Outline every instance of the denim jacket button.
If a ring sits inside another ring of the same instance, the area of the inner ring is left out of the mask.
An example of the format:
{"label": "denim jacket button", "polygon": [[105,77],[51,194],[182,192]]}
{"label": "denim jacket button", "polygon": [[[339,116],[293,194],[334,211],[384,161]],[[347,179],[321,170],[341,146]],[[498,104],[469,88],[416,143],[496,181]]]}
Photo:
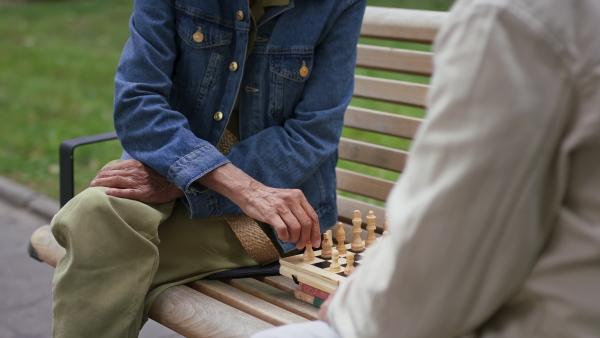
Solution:
{"label": "denim jacket button", "polygon": [[238,12],[237,10],[236,17],[238,21],[243,21],[245,17],[244,12],[240,10]]}
{"label": "denim jacket button", "polygon": [[223,118],[223,113],[220,111],[219,111],[214,114],[214,120],[217,121],[221,121]]}
{"label": "denim jacket button", "polygon": [[204,35],[201,31],[201,27],[198,27],[198,31],[195,32],[192,37],[193,37],[193,40],[198,43],[202,42],[204,39]]}
{"label": "denim jacket button", "polygon": [[308,76],[309,72],[309,68],[306,65],[305,61],[303,61],[302,66],[299,71],[299,75],[304,78],[304,77]]}
{"label": "denim jacket button", "polygon": [[230,71],[235,72],[238,68],[238,63],[234,61],[235,62],[231,62],[229,66]]}

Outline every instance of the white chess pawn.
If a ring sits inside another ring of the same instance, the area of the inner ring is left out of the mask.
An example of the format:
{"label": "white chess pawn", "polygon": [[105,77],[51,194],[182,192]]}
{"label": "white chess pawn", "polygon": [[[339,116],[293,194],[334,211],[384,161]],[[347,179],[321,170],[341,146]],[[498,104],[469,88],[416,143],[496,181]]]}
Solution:
{"label": "white chess pawn", "polygon": [[330,271],[334,272],[338,272],[341,271],[341,266],[339,262],[339,253],[337,249],[333,249],[332,252],[332,262],[330,266]]}
{"label": "white chess pawn", "polygon": [[303,254],[303,261],[306,262],[310,262],[315,260],[315,255],[311,244],[307,244],[305,248],[305,250]]}
{"label": "white chess pawn", "polygon": [[354,253],[350,252],[348,252],[346,256],[346,266],[344,270],[344,274],[347,275],[348,275],[353,271],[354,267]]}
{"label": "white chess pawn", "polygon": [[323,235],[321,257],[327,259],[331,258],[333,243],[331,237],[332,237],[331,232],[331,230],[327,230]]}

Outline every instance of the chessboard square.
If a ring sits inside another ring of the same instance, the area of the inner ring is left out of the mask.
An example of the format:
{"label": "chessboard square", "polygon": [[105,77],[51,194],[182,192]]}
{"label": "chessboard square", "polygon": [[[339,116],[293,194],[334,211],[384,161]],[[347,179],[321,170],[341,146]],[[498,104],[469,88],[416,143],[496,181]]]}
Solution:
{"label": "chessboard square", "polygon": [[312,265],[319,268],[324,269],[330,268],[331,262],[327,261],[322,261],[314,264],[312,264]]}

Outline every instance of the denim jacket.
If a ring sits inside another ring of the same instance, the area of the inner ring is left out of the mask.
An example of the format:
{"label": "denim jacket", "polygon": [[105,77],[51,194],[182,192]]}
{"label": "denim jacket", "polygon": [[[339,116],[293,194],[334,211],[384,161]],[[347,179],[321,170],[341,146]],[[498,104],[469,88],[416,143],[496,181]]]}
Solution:
{"label": "denim jacket", "polygon": [[[195,182],[199,178],[218,167],[230,162],[263,184],[277,188],[300,188],[318,215],[322,230],[333,226],[337,220],[335,167],[337,160],[337,148],[343,125],[343,115],[352,95],[357,41],[367,0],[292,0],[289,5],[269,7],[257,25],[256,40],[246,60],[248,39],[251,21],[247,0],[136,0],[130,23],[131,35],[124,48],[115,79],[115,127],[125,151],[123,157],[137,159],[158,171],[185,192],[184,202],[193,218],[241,214],[241,209],[225,197]],[[226,157],[214,148],[223,134],[239,92],[240,140]],[[282,243],[285,251],[294,249],[293,243]]]}

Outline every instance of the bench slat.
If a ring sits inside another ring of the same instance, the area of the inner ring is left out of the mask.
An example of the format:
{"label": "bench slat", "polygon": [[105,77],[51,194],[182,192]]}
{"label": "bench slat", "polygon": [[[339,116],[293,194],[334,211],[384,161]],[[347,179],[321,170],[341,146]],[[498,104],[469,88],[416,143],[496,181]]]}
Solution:
{"label": "bench slat", "polygon": [[355,75],[355,80],[354,97],[370,99],[417,107],[424,108],[426,104],[427,94],[429,87],[428,85],[371,77],[360,75]]}
{"label": "bench slat", "polygon": [[56,268],[58,261],[66,254],[66,250],[58,244],[54,237],[52,233],[49,225],[45,225],[40,227],[34,231],[30,238],[30,242],[33,246],[40,260]]}
{"label": "bench slat", "polygon": [[361,37],[368,37],[401,41],[424,43],[431,44],[435,37],[447,14],[446,12],[389,8],[368,6],[366,10],[361,30]]}
{"label": "bench slat", "polygon": [[419,127],[424,120],[416,118],[357,107],[349,106],[345,112],[344,121],[345,126],[362,130],[404,138],[413,139]]}
{"label": "bench slat", "polygon": [[200,280],[190,283],[190,287],[206,295],[271,324],[276,326],[295,323],[304,322],[308,321],[307,319],[285,310],[270,303],[241,291],[218,280]]}
{"label": "bench slat", "polygon": [[349,192],[380,200],[381,201],[385,201],[395,182],[371,176],[340,168],[336,168],[337,184],[337,188],[340,190]]}
{"label": "bench slat", "polygon": [[187,337],[247,337],[257,332],[273,327],[273,325],[259,319],[185,286],[181,285],[169,288],[159,295],[150,310],[149,316],[154,320]]}
{"label": "bench slat", "polygon": [[431,76],[433,69],[433,54],[429,52],[416,51],[386,47],[374,46],[358,44],[357,67],[380,70],[389,71],[425,76]]}
{"label": "bench slat", "polygon": [[385,208],[374,205],[366,202],[360,201],[350,198],[344,196],[338,195],[337,198],[338,216],[338,220],[344,223],[350,224],[353,217],[354,210],[360,210],[362,215],[363,221],[363,227],[367,226],[366,225],[366,215],[371,209],[381,222],[377,222],[378,229],[381,228],[378,232],[381,232],[383,221],[382,218],[385,218],[386,213]]}
{"label": "bench slat", "polygon": [[386,169],[398,172],[402,172],[407,158],[408,153],[405,151],[369,143],[342,137],[338,148],[339,154],[339,158],[342,159]]}
{"label": "bench slat", "polygon": [[293,282],[290,278],[280,275],[275,276],[255,276],[254,279],[283,291],[291,294],[298,289],[298,285]]}
{"label": "bench slat", "polygon": [[238,289],[298,315],[309,320],[315,320],[317,317],[318,308],[295,298],[293,294],[283,291],[261,282],[252,278],[238,278],[234,279],[223,279],[222,281]]}

